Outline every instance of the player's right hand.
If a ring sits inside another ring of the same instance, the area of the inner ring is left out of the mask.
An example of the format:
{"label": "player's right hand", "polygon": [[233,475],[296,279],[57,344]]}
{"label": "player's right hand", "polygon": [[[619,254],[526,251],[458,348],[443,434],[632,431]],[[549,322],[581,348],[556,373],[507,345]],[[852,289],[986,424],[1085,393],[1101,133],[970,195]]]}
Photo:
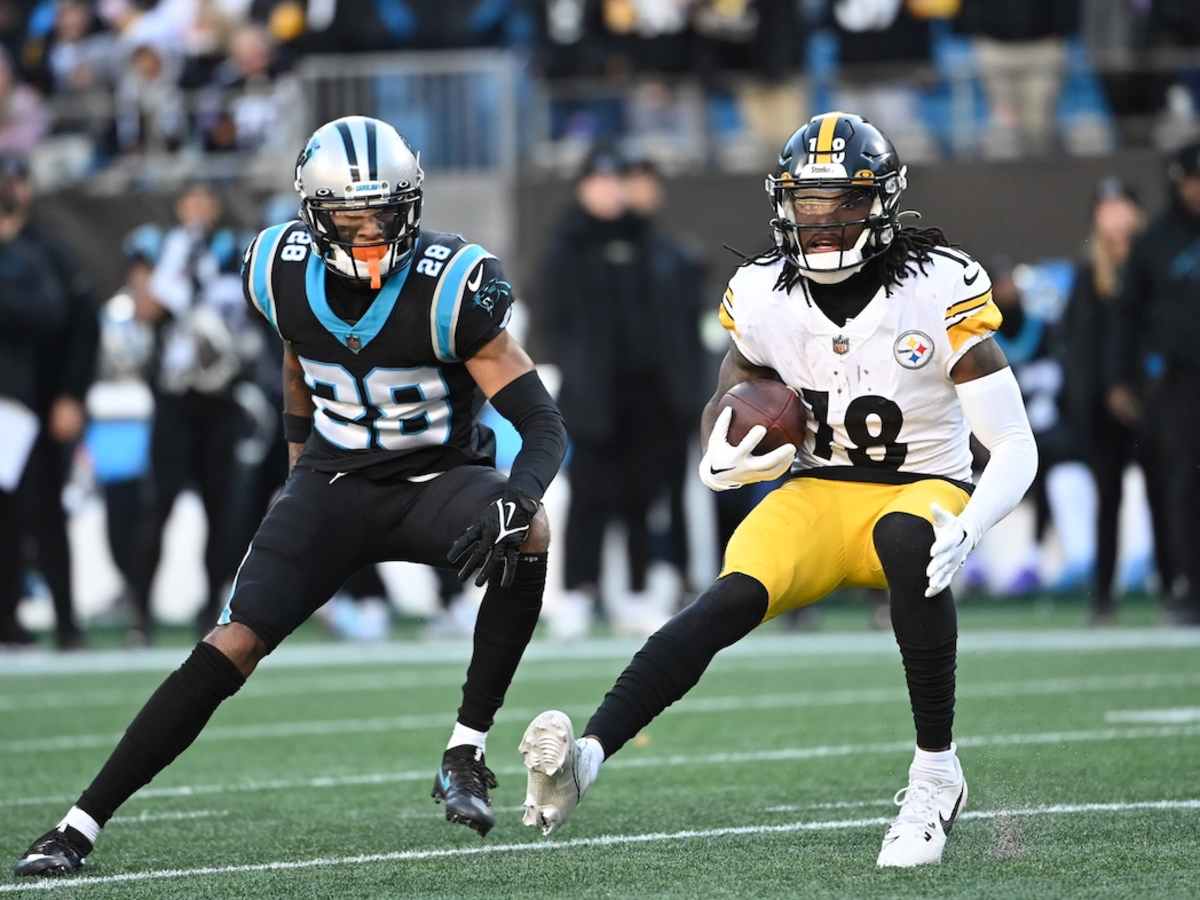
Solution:
{"label": "player's right hand", "polygon": [[728,443],[728,433],[732,417],[732,407],[725,407],[719,414],[709,438],[706,452],[699,465],[699,475],[702,482],[713,491],[723,491],[737,488],[750,483],[774,480],[787,472],[796,454],[795,444],[787,443],[763,455],[753,455],[754,450],[766,434],[766,429],[760,425],[753,426],[737,446]]}

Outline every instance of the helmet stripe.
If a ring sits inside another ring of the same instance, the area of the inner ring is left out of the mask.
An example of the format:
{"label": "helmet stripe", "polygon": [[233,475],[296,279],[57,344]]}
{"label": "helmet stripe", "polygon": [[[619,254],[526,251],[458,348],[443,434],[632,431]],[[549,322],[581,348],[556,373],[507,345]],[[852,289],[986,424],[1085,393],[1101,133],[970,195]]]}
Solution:
{"label": "helmet stripe", "polygon": [[832,163],[832,144],[836,129],[840,119],[840,113],[829,113],[822,118],[818,134],[816,148],[816,163]]}
{"label": "helmet stripe", "polygon": [[375,121],[372,119],[367,119],[365,123],[367,147],[368,167],[368,180],[373,181],[378,179],[377,152],[377,130]]}
{"label": "helmet stripe", "polygon": [[336,127],[341,137],[346,154],[348,163],[350,167],[351,181],[356,182],[360,180],[357,154],[349,127],[345,122],[337,122]]}

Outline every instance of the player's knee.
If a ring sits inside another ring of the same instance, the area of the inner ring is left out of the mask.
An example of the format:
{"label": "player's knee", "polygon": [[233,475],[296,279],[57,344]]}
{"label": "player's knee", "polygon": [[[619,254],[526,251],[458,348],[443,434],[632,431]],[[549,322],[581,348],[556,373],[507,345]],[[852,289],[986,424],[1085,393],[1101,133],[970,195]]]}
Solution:
{"label": "player's knee", "polygon": [[550,525],[548,516],[543,506],[539,508],[531,520],[526,539],[519,548],[523,553],[538,554],[547,552],[550,545]]}
{"label": "player's knee", "polygon": [[873,528],[873,543],[889,583],[894,585],[898,580],[924,579],[934,535],[931,523],[920,516],[902,512],[893,512],[882,516]]}
{"label": "player's knee", "polygon": [[213,646],[226,656],[245,677],[249,677],[261,660],[267,655],[268,649],[264,643],[253,630],[237,621],[228,624],[215,626],[204,638],[204,642]]}

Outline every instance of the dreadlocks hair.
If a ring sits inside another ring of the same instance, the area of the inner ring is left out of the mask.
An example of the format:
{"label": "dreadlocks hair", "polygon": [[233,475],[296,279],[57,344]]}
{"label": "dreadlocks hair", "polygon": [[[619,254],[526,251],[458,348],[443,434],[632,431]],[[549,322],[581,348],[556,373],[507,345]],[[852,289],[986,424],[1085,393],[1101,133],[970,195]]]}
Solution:
{"label": "dreadlocks hair", "polygon": [[[952,246],[942,229],[936,227],[914,228],[904,228],[897,223],[895,237],[884,252],[869,262],[877,262],[883,266],[882,279],[886,291],[890,295],[892,288],[911,275],[926,274],[925,265],[932,261],[931,252],[936,246]],[[739,267],[749,265],[769,265],[782,258],[784,264],[774,287],[775,290],[790,291],[799,281],[803,273],[786,255],[780,246],[775,245],[753,256],[738,255],[743,257]]]}

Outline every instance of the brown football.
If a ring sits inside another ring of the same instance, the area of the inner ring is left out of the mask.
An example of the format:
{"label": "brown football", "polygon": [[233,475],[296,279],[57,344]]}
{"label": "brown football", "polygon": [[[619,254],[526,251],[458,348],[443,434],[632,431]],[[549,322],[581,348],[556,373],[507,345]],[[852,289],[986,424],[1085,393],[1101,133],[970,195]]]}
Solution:
{"label": "brown football", "polygon": [[738,383],[726,393],[719,403],[718,411],[728,406],[734,408],[727,439],[730,444],[737,445],[754,425],[763,425],[768,431],[755,450],[756,455],[769,452],[786,443],[792,443],[798,448],[802,446],[806,435],[807,410],[794,390],[780,382],[764,379],[755,379]]}

